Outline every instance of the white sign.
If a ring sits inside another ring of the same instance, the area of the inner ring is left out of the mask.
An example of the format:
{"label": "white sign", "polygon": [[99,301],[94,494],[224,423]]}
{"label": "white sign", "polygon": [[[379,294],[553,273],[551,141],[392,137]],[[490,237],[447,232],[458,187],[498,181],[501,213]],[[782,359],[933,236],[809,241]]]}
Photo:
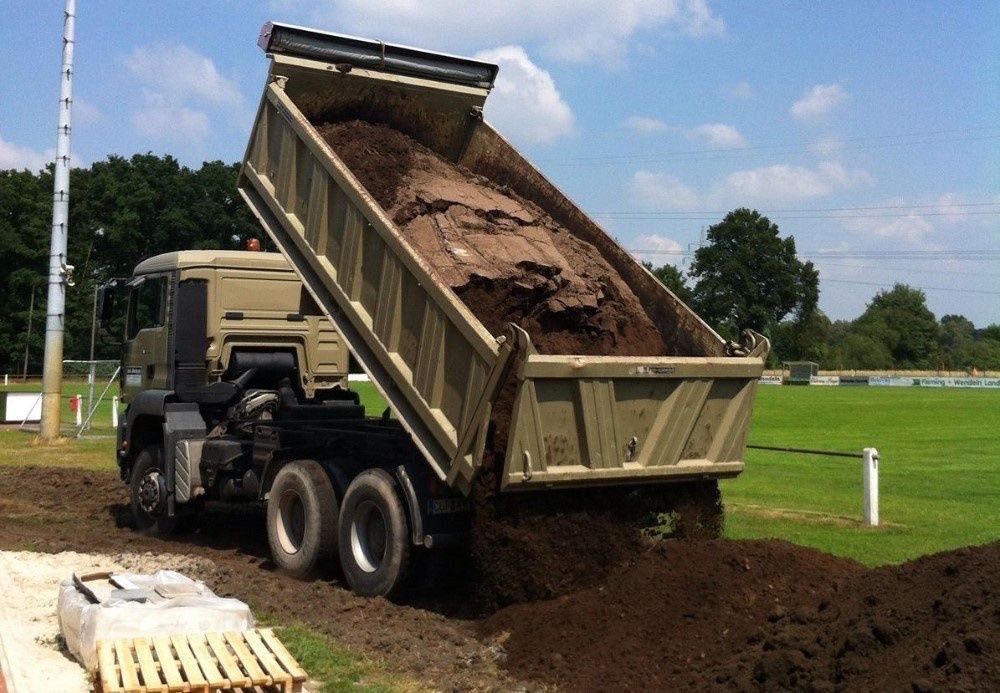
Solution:
{"label": "white sign", "polygon": [[762,375],[759,379],[759,384],[770,385],[783,385],[783,379],[781,375]]}
{"label": "white sign", "polygon": [[917,379],[920,387],[947,387],[970,388],[979,388],[1000,389],[1000,379],[995,378],[949,377],[930,377]]}
{"label": "white sign", "polygon": [[810,377],[810,385],[831,386],[836,386],[840,384],[840,380],[839,376],[824,376],[814,375]]}
{"label": "white sign", "polygon": [[915,379],[911,377],[876,376],[870,376],[868,380],[870,386],[912,387],[915,383]]}
{"label": "white sign", "polygon": [[6,394],[5,421],[20,423],[24,421],[33,422],[39,422],[41,417],[41,393],[15,393],[11,392]]}

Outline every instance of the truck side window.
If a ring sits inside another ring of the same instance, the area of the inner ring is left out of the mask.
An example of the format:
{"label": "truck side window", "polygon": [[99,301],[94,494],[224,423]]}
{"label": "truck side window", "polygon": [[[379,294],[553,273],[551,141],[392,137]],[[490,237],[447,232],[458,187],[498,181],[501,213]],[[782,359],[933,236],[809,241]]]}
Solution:
{"label": "truck side window", "polygon": [[167,278],[162,277],[148,279],[131,290],[128,320],[128,338],[132,340],[140,330],[145,329],[159,327],[165,324]]}

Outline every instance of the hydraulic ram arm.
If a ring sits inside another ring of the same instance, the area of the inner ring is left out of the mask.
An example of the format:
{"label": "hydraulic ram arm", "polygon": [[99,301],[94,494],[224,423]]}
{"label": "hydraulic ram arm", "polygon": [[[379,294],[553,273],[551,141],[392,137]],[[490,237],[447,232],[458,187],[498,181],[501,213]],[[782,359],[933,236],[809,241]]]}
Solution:
{"label": "hydraulic ram arm", "polygon": [[408,76],[419,77],[487,89],[491,89],[498,72],[496,65],[466,58],[389,44],[383,42],[320,31],[276,22],[266,22],[262,28],[257,44],[266,52],[311,59]]}

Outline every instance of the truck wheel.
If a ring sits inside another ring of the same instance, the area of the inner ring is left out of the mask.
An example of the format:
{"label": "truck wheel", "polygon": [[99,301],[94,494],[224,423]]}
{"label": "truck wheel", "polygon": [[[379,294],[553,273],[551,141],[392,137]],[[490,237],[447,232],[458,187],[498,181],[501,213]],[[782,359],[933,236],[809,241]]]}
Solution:
{"label": "truck wheel", "polygon": [[270,490],[267,503],[267,534],[272,558],[279,568],[296,577],[306,577],[313,573],[320,563],[335,557],[337,546],[338,503],[330,478],[317,462],[310,460],[299,460],[287,464],[278,471]]}
{"label": "truck wheel", "polygon": [[339,545],[341,564],[346,581],[354,592],[363,596],[388,596],[399,591],[404,583],[409,567],[411,538],[407,515],[395,487],[395,482],[390,474],[379,468],[361,472],[350,484],[345,494],[340,514]]}
{"label": "truck wheel", "polygon": [[159,445],[149,445],[141,450],[132,468],[130,480],[130,504],[136,527],[142,533],[154,535],[169,535],[181,532],[188,528],[194,514],[171,517],[167,517],[167,494],[165,476],[161,467],[162,452]]}

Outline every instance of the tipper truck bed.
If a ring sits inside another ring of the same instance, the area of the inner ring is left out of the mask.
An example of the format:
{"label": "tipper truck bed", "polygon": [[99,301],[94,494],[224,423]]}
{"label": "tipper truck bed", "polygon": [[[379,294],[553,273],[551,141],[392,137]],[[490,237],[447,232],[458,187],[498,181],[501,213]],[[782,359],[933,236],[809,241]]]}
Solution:
{"label": "tipper truck bed", "polygon": [[[506,370],[516,361],[517,390],[501,483],[506,491],[541,489],[553,486],[653,482],[687,478],[736,476],[742,469],[744,446],[757,379],[762,371],[767,342],[758,337],[742,345],[729,345],[544,177],[480,116],[497,70],[492,65],[270,23],[262,32],[261,45],[271,56],[271,68],[240,177],[239,189],[261,222],[339,330],[375,385],[391,404],[437,476],[465,492],[482,461],[490,412]],[[385,122],[410,134],[441,155],[512,190],[536,204],[597,249],[630,286],[660,330],[672,356],[632,358],[536,354],[524,332],[512,326],[507,334],[492,335],[425,261],[314,127],[322,122],[359,115]]]}
{"label": "tipper truck bed", "polygon": [[[481,111],[498,71],[496,65],[279,24],[266,24],[259,42],[270,58],[270,69],[238,181],[240,192],[306,289],[390,407],[380,418],[366,417],[353,392],[322,399],[304,396],[279,378],[281,365],[259,357],[225,373],[222,381],[181,393],[159,392],[142,413],[161,427],[122,426],[118,460],[141,520],[169,525],[207,499],[266,501],[269,545],[277,566],[302,576],[336,554],[350,587],[363,595],[389,594],[399,588],[415,555],[468,540],[483,489],[507,502],[611,497],[611,490],[661,489],[677,482],[709,482],[740,474],[755,390],[769,346],[765,338],[747,331],[741,343],[726,342],[555,187],[484,120]],[[358,120],[400,131],[445,160],[529,202],[602,259],[646,314],[664,356],[630,356],[539,353],[527,331],[512,322],[490,331],[319,133],[318,126]],[[167,297],[169,321],[177,316],[171,292]]]}

